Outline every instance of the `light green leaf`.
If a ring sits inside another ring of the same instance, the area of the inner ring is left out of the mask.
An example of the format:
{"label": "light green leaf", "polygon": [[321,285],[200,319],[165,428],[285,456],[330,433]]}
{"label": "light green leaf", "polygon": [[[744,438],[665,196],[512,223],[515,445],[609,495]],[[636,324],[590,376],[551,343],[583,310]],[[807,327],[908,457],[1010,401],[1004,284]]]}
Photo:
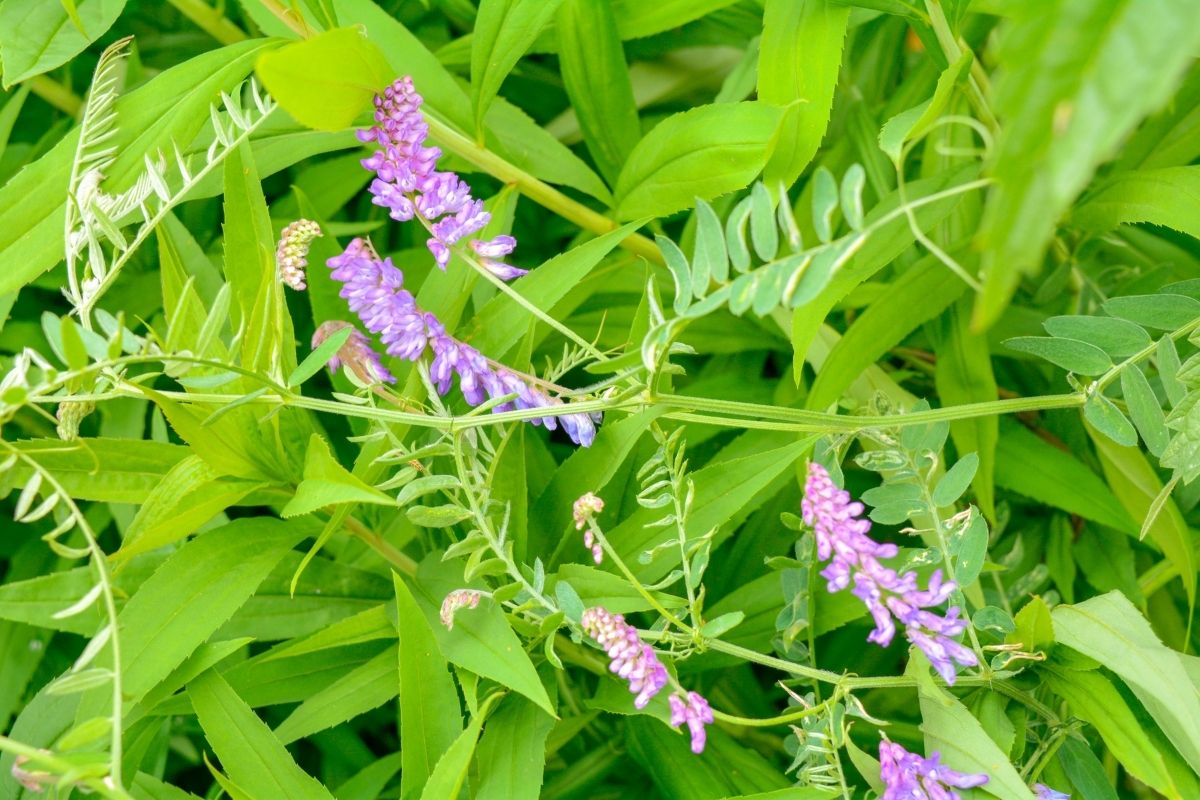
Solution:
{"label": "light green leaf", "polygon": [[1121,374],[1121,389],[1131,418],[1149,451],[1157,457],[1161,457],[1168,444],[1170,438],[1161,404],[1140,367],[1136,364],[1126,367]]}
{"label": "light green leaf", "polygon": [[623,167],[615,188],[615,203],[618,218],[623,220],[663,216],[688,207],[697,196],[707,200],[747,185],[765,164],[769,144],[780,121],[782,110],[760,103],[744,102],[702,106],[672,115],[658,124],[636,146]]}
{"label": "light green leaf", "polygon": [[1003,345],[1012,350],[1031,354],[1048,361],[1068,371],[1082,375],[1093,376],[1102,374],[1112,367],[1112,361],[1102,349],[1086,342],[1067,338],[1051,337],[1021,336],[1005,340]]}
{"label": "light green leaf", "polygon": [[616,180],[622,165],[641,137],[641,130],[629,72],[617,27],[613,4],[599,0],[563,0],[556,16],[559,63],[565,87],[583,134],[585,143],[600,172],[610,183]]}
{"label": "light green leaf", "polygon": [[482,131],[485,114],[505,78],[531,45],[556,11],[561,0],[481,0],[476,17],[472,41],[471,64],[471,95],[476,131]]}
{"label": "light green leaf", "polygon": [[1140,326],[1120,318],[1080,315],[1053,316],[1043,322],[1043,326],[1052,336],[1085,341],[1103,350],[1111,356],[1120,358],[1129,356],[1142,350],[1151,344],[1150,335]]}
{"label": "light green leaf", "polygon": [[476,800],[535,800],[540,796],[546,755],[545,741],[556,720],[536,705],[521,697],[511,696],[504,699],[489,720],[477,747],[480,778]]}
{"label": "light green leaf", "polygon": [[[975,328],[987,327],[1000,316],[1021,275],[1036,272],[1059,219],[1099,166],[1138,123],[1168,100],[1200,45],[1200,21],[1190,0],[1156,0],[1148,4],[1125,3],[1116,7],[1108,0],[1060,0],[1056,2],[1018,4],[999,57],[1006,76],[996,87],[995,112],[1005,122],[990,170],[998,182],[989,197],[978,243],[983,254],[984,287],[975,308]],[[1161,34],[1166,29],[1173,32],[1166,40]]]}
{"label": "light green leaf", "polygon": [[318,130],[339,130],[350,126],[360,114],[370,107],[372,96],[383,89],[393,77],[391,68],[377,46],[369,41],[360,28],[347,27],[327,31],[263,54],[257,61],[256,72],[263,84],[284,110],[301,123]]}
{"label": "light green leaf", "polygon": [[968,73],[973,60],[972,52],[968,47],[957,61],[946,68],[939,77],[933,95],[930,99],[891,118],[882,128],[879,135],[880,147],[899,168],[903,146],[908,142],[916,140],[928,132],[932,124],[943,116],[957,86]]}
{"label": "light green leaf", "polygon": [[1163,330],[1173,330],[1179,328],[1200,317],[1200,300],[1185,295],[1164,293],[1149,295],[1132,295],[1111,298],[1104,303],[1104,310],[1111,315],[1122,318],[1147,327]]}
{"label": "light green leaf", "polygon": [[1052,611],[1056,640],[1100,662],[1122,678],[1193,769],[1200,771],[1200,690],[1189,679],[1178,654],[1163,646],[1147,621],[1121,592],[1111,592],[1071,606],[1059,606]]}
{"label": "light green leaf", "polygon": [[931,497],[938,508],[948,507],[955,503],[967,489],[973,479],[978,467],[979,459],[975,453],[966,453],[938,480]]}
{"label": "light green leaf", "polygon": [[306,773],[294,762],[284,746],[220,675],[210,670],[190,684],[189,693],[205,736],[232,780],[252,796],[264,798],[288,798],[292,800],[333,800],[333,796],[314,778]]}
{"label": "light green leaf", "polygon": [[325,506],[346,503],[367,503],[392,506],[397,505],[393,498],[364,482],[339,464],[330,452],[328,445],[318,434],[313,434],[309,440],[304,469],[304,478],[297,487],[295,494],[282,510],[281,515],[288,518],[310,513]]}
{"label": "light green leaf", "polygon": [[281,743],[288,744],[344,722],[379,706],[397,696],[399,689],[394,679],[398,653],[396,647],[391,647],[302,702],[274,731]]}
{"label": "light green leaf", "polygon": [[0,55],[4,63],[3,85],[6,90],[15,84],[55,68],[67,62],[104,34],[119,17],[127,0],[77,0],[74,24],[66,6],[57,0],[9,0],[0,5]]}
{"label": "light green leaf", "polygon": [[481,713],[474,716],[469,724],[445,752],[432,771],[420,794],[421,800],[440,800],[458,797],[466,778],[468,769],[478,741],[486,714]]}
{"label": "light green leaf", "polygon": [[1108,230],[1120,224],[1145,223],[1166,226],[1200,239],[1200,166],[1181,166],[1157,169],[1121,172],[1092,195],[1072,214],[1071,222],[1090,230]]}
{"label": "light green leaf", "polygon": [[[53,474],[70,496],[77,499],[103,502],[144,503],[166,473],[189,455],[189,448],[180,445],[144,440],[105,438],[81,438],[67,444],[57,439],[32,439],[10,442],[11,446],[21,451]],[[23,483],[31,477],[32,469],[19,460],[10,472],[15,483]]]}
{"label": "light green leaf", "polygon": [[1043,673],[1049,687],[1069,704],[1072,714],[1094,726],[1109,750],[1132,775],[1168,797],[1179,798],[1179,794],[1168,773],[1162,757],[1156,750],[1127,704],[1110,681],[1100,673],[1049,667]]}
{"label": "light green leaf", "polygon": [[330,361],[355,331],[355,327],[347,327],[337,331],[328,337],[301,362],[287,379],[287,386],[292,387],[297,387],[316,374]]}
{"label": "light green leaf", "polygon": [[922,721],[921,729],[924,733],[927,754],[937,750],[951,768],[968,773],[983,773],[989,775],[989,782],[979,789],[1003,800],[1035,800],[1033,795],[1007,757],[984,730],[978,721],[955,697],[934,683],[930,674],[928,662],[918,649],[913,649],[908,673],[916,675]]}
{"label": "light green leaf", "polygon": [[765,7],[758,63],[758,97],[761,102],[786,109],[778,141],[765,169],[765,177],[773,186],[778,181],[789,188],[814,157],[827,129],[840,67],[850,8],[830,0],[768,0]]}
{"label": "light green leaf", "polygon": [[398,576],[394,576],[399,644],[400,735],[405,744],[402,750],[401,795],[412,796],[427,781],[437,762],[462,732],[462,724],[458,696],[445,659],[438,648],[430,626],[406,585]]}

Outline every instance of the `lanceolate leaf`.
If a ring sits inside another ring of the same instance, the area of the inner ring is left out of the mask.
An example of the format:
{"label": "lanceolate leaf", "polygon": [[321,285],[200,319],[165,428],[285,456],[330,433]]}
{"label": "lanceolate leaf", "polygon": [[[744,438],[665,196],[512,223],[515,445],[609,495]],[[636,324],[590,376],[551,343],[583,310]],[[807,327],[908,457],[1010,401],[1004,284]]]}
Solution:
{"label": "lanceolate leaf", "polygon": [[483,119],[488,108],[508,73],[537,37],[541,30],[554,14],[561,0],[481,0],[475,24],[471,56],[472,100],[476,130],[482,131]]}

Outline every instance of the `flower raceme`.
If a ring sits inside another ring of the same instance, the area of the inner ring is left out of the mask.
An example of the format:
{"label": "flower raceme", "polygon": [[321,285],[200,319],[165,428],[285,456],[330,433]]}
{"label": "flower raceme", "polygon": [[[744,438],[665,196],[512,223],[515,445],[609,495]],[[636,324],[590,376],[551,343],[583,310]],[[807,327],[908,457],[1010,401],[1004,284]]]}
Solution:
{"label": "flower raceme", "polygon": [[372,348],[368,338],[347,321],[331,320],[321,324],[314,333],[311,344],[314,350],[335,333],[348,327],[353,329],[350,336],[327,363],[328,368],[335,371],[343,364],[366,383],[394,383],[396,379],[383,365],[379,356]]}
{"label": "flower raceme", "polygon": [[975,666],[978,662],[975,653],[952,638],[961,634],[968,624],[958,607],[950,607],[943,616],[925,609],[947,602],[956,587],[952,581],[943,581],[940,569],[931,575],[927,590],[918,589],[916,572],[908,571],[901,574],[880,564],[880,559],[896,557],[898,550],[895,544],[877,542],[868,535],[872,522],[862,517],[863,505],[833,483],[826,469],[814,462],[809,464],[802,509],[803,521],[815,531],[819,559],[831,561],[820,574],[826,579],[829,592],[838,592],[853,584],[852,593],[865,603],[877,625],[867,639],[883,647],[890,644],[896,631],[895,619],[904,624],[906,637],[923,651],[939,674],[950,684],[954,683],[958,666]]}
{"label": "flower raceme", "polygon": [[[590,607],[583,612],[581,623],[584,632],[599,644],[610,659],[610,671],[629,682],[631,692],[637,695],[633,703],[636,708],[643,710],[668,682],[668,673],[651,647],[640,640],[637,629],[625,622],[623,615],[613,614],[603,607]],[[686,724],[690,732],[692,752],[702,754],[706,744],[706,725],[714,722],[714,715],[706,699],[694,692],[672,694],[669,699],[671,711],[670,724],[675,727]]]}
{"label": "flower raceme", "polygon": [[428,351],[433,354],[429,375],[439,394],[447,394],[456,375],[465,400],[472,405],[480,405],[484,400],[516,395],[492,408],[495,413],[517,409],[545,409],[551,413],[530,419],[533,424],[541,424],[552,430],[560,425],[573,441],[586,447],[593,442],[599,414],[558,412],[567,407],[561,399],[551,396],[514,372],[489,360],[474,348],[450,336],[435,315],[419,309],[412,293],[405,289],[403,273],[387,258],[381,259],[364,239],[355,238],[342,254],[327,260],[333,279],[343,284],[339,294],[359,317],[368,331],[377,334],[387,353],[397,358],[416,362]]}
{"label": "flower raceme", "polygon": [[323,235],[320,226],[315,222],[305,219],[299,219],[288,224],[281,232],[277,246],[276,257],[280,280],[292,289],[299,291],[306,289],[305,272],[309,248],[313,239]]}
{"label": "flower raceme", "polygon": [[973,774],[957,772],[941,764],[939,752],[935,752],[927,759],[908,751],[901,746],[885,739],[880,743],[879,750],[881,777],[886,789],[879,800],[960,800],[960,796],[954,789],[965,789],[985,785],[990,778],[984,774]]}
{"label": "flower raceme", "polygon": [[[361,163],[376,175],[369,188],[374,204],[386,208],[393,219],[406,222],[417,216],[426,221],[432,235],[426,243],[439,267],[445,269],[453,245],[486,227],[491,218],[481,201],[471,197],[469,186],[455,173],[436,171],[441,149],[426,146],[428,127],[420,110],[424,99],[415,90],[412,79],[404,75],[375,97],[374,126],[356,134],[363,143],[375,142],[383,147]],[[528,272],[497,260],[510,254],[517,243],[513,236],[501,235],[489,240],[470,240],[470,246],[485,269],[503,280],[510,280]]]}

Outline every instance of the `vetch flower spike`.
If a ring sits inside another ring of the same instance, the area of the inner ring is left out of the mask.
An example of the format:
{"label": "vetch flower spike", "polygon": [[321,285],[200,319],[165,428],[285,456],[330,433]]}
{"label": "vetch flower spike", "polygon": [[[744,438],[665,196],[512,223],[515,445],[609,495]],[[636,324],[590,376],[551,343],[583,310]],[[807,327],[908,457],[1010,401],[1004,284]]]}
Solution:
{"label": "vetch flower spike", "polygon": [[590,607],[583,612],[581,623],[582,629],[604,649],[610,660],[610,671],[629,682],[630,691],[636,695],[634,706],[639,709],[645,708],[652,698],[666,685],[668,678],[665,667],[658,660],[653,648],[641,641],[635,628],[625,623],[623,615],[611,613],[602,607]]}
{"label": "vetch flower spike", "polygon": [[901,746],[884,739],[879,746],[881,777],[886,789],[879,800],[960,800],[960,796],[954,789],[974,788],[986,784],[989,779],[988,775],[963,773],[951,769],[940,762],[940,755],[936,751],[927,759],[908,751]]}
{"label": "vetch flower spike", "polygon": [[[455,173],[435,171],[441,153],[439,148],[426,146],[429,129],[420,109],[424,99],[416,91],[411,77],[403,76],[375,97],[375,125],[356,134],[361,141],[377,143],[383,147],[361,163],[377,175],[368,188],[375,204],[388,209],[390,217],[398,221],[408,221],[418,215],[428,222],[432,236],[426,244],[443,271],[450,259],[450,247],[485,227],[491,219],[482,202],[472,197],[469,186]],[[501,235],[486,241],[470,239],[470,245],[484,268],[502,280],[510,280],[528,272],[496,260],[511,253],[517,242],[512,236]]]}
{"label": "vetch flower spike", "polygon": [[493,414],[512,410],[545,409],[551,413],[528,420],[552,430],[560,425],[573,442],[588,447],[595,438],[595,425],[602,417],[598,414],[559,412],[567,407],[561,399],[551,396],[512,371],[487,359],[476,349],[453,338],[435,316],[419,308],[413,295],[403,287],[404,275],[388,258],[381,260],[365,240],[357,238],[351,241],[343,253],[327,260],[333,278],[343,284],[339,294],[359,317],[368,331],[377,334],[388,355],[412,361],[419,360],[427,350],[433,353],[429,376],[439,394],[447,394],[456,375],[460,389],[469,404],[478,405],[488,398],[494,399],[515,395],[514,399],[499,403],[492,408]]}
{"label": "vetch flower spike", "polygon": [[[576,500],[573,505],[573,517],[576,530],[581,530],[587,526],[590,519],[601,512],[605,506],[603,500],[591,492],[587,492]],[[603,557],[603,549],[590,526],[584,533],[584,543],[591,551],[594,562],[598,565],[602,563]]]}
{"label": "vetch flower spike", "polygon": [[1055,790],[1044,784],[1038,783],[1033,785],[1033,787],[1037,800],[1070,800],[1070,795],[1066,793]]}
{"label": "vetch flower spike", "polygon": [[309,247],[314,239],[323,235],[320,226],[315,222],[305,219],[299,219],[287,225],[282,231],[277,245],[276,258],[280,280],[292,289],[299,291],[306,289],[305,272]]}
{"label": "vetch flower spike", "polygon": [[475,609],[481,600],[481,592],[467,589],[459,589],[451,592],[445,597],[441,606],[439,616],[441,622],[448,629],[452,630],[454,625],[454,618],[457,611],[463,608]]}
{"label": "vetch flower spike", "polygon": [[671,710],[670,725],[677,727],[686,723],[691,736],[691,749],[693,753],[699,754],[704,751],[706,743],[706,725],[713,723],[714,719],[712,711],[706,699],[694,691],[689,691],[685,697],[678,694],[672,694],[669,699]]}
{"label": "vetch flower spike", "polygon": [[[355,328],[347,340],[329,360],[327,365],[331,371],[335,371],[344,364],[366,383],[395,383],[396,377],[383,365],[379,355],[373,350],[367,337]],[[314,333],[311,344],[314,349],[336,332],[348,327],[353,328],[351,323],[338,320],[330,320],[321,324]]]}
{"label": "vetch flower spike", "polygon": [[820,574],[826,578],[829,592],[838,592],[853,584],[852,593],[866,604],[876,624],[867,640],[883,646],[890,644],[896,631],[895,618],[904,624],[906,637],[924,652],[936,670],[949,685],[954,683],[958,666],[973,666],[979,663],[975,653],[953,638],[963,633],[968,624],[958,607],[950,607],[943,617],[925,609],[945,603],[957,587],[952,581],[944,581],[940,569],[932,573],[927,590],[918,589],[916,572],[899,573],[882,565],[879,559],[894,558],[899,551],[895,544],[877,542],[868,535],[872,522],[862,517],[864,506],[833,483],[827,470],[819,464],[810,462],[802,505],[802,519],[815,530],[819,558],[831,562]]}

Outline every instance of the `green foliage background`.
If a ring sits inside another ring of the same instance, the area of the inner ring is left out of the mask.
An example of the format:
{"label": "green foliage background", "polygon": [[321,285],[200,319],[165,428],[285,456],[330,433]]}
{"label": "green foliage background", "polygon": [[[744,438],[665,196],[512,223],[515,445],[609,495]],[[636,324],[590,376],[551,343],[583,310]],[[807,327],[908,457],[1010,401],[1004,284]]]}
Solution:
{"label": "green foliage background", "polygon": [[[37,796],[17,779],[65,796],[286,798],[877,797],[879,735],[992,779],[963,797],[1031,798],[1036,780],[1086,800],[1200,797],[1200,667],[1195,610],[1200,484],[1200,17],[1192,0],[248,0],[1,0],[0,14],[0,493],[6,518],[0,548],[0,799]],[[351,318],[323,264],[358,235],[395,260],[420,304],[487,356],[579,389],[572,401],[606,416],[595,445],[582,450],[513,414],[472,416],[456,389],[440,401],[411,364],[388,363],[401,378],[390,398],[324,369],[307,345],[321,321]],[[923,578],[937,565],[957,580],[983,666],[947,688],[917,652],[864,644],[870,621],[854,597],[826,593],[798,509],[808,459],[826,462]],[[499,288],[461,253],[437,271],[416,224],[396,224],[371,202],[354,127],[368,124],[371,95],[406,73],[424,96],[433,139],[494,215],[486,234],[513,233],[527,278]],[[668,724],[666,693],[641,712],[579,629],[580,611],[596,604],[624,613],[653,640],[678,681],[703,692],[720,714],[701,757]],[[321,222],[304,294],[283,291],[272,255],[280,229],[301,216]],[[604,498],[605,563],[596,567],[571,519],[572,502],[589,490]],[[464,586],[492,593],[445,628],[437,615],[444,596]]]}

